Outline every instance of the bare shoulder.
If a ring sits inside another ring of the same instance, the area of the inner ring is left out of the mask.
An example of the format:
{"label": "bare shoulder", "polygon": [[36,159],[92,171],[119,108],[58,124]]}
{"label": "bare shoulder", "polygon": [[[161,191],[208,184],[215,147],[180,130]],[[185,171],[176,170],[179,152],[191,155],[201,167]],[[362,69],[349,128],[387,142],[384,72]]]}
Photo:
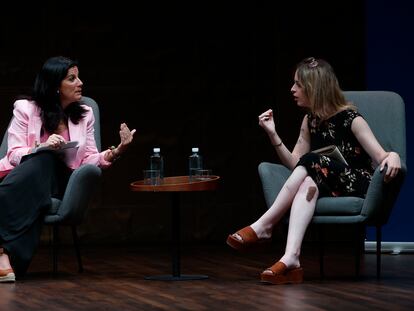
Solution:
{"label": "bare shoulder", "polygon": [[366,120],[360,115],[356,116],[352,121],[352,126],[356,125],[367,124]]}
{"label": "bare shoulder", "polygon": [[361,116],[356,116],[352,121],[351,128],[354,134],[356,134],[361,131],[363,131],[370,128],[368,124],[365,119]]}
{"label": "bare shoulder", "polygon": [[306,114],[303,119],[301,126],[301,131],[306,131],[304,130],[308,131],[309,130],[308,125],[308,123],[309,119],[308,114]]}

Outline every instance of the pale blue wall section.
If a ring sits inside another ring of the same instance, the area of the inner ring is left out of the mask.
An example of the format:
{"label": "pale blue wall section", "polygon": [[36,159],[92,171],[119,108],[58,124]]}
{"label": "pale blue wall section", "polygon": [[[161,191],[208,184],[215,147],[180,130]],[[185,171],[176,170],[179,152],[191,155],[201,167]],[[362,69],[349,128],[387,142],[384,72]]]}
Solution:
{"label": "pale blue wall section", "polygon": [[[400,0],[388,1],[366,0],[367,27],[366,32],[367,86],[367,90],[388,90],[397,92],[402,96],[406,104],[408,175],[399,198],[388,223],[383,229],[383,241],[391,241],[414,242],[414,165],[413,156],[414,106],[414,36],[413,32],[414,26],[414,15],[413,4],[409,1]],[[375,240],[374,230],[368,229],[368,240]]]}

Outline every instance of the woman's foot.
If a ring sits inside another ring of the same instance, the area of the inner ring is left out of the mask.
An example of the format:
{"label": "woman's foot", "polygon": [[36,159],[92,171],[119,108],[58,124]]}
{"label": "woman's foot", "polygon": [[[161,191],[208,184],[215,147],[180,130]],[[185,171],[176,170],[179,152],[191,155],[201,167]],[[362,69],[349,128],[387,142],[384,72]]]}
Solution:
{"label": "woman's foot", "polygon": [[262,243],[270,241],[270,237],[268,238],[263,238],[258,236],[251,226],[246,226],[240,230],[235,233],[228,236],[227,240],[227,244],[233,248],[237,250],[244,250],[253,245],[257,243]]}
{"label": "woman's foot", "polygon": [[14,282],[15,280],[15,275],[10,263],[10,261],[8,255],[4,252],[3,248],[0,248],[0,282]]}
{"label": "woman's foot", "polygon": [[300,266],[296,267],[289,267],[284,263],[282,261],[278,261],[273,265],[262,272],[260,276],[262,282],[267,283],[278,285],[283,284],[290,284],[288,283],[297,284],[303,282],[303,270]]}
{"label": "woman's foot", "polygon": [[272,236],[273,230],[273,225],[269,226],[269,225],[264,226],[261,222],[257,221],[251,225],[252,230],[256,233],[259,239],[268,240],[270,240]]}
{"label": "woman's foot", "polygon": [[297,268],[301,266],[300,264],[299,257],[299,256],[294,255],[290,255],[285,253],[279,260],[279,261],[284,263],[287,267],[288,269]]}

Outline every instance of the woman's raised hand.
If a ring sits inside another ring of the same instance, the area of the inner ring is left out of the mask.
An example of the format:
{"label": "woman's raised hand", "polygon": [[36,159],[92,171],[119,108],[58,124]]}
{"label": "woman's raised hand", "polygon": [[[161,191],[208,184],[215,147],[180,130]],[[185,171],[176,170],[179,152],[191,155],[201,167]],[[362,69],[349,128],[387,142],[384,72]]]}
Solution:
{"label": "woman's raised hand", "polygon": [[125,152],[129,144],[132,142],[134,134],[135,134],[136,130],[134,129],[131,131],[125,123],[121,123],[119,133],[121,142],[119,144],[116,148],[113,146],[108,149],[110,151],[105,153],[104,159],[111,162],[115,161],[121,154]]}
{"label": "woman's raised hand", "polygon": [[269,134],[271,134],[275,132],[275,126],[272,109],[270,109],[259,115],[258,120],[259,118],[259,125]]}
{"label": "woman's raised hand", "polygon": [[133,137],[136,131],[135,129],[131,130],[128,127],[125,123],[123,123],[120,125],[120,129],[119,133],[121,141],[118,147],[118,152],[122,153],[128,146],[132,141],[133,139]]}

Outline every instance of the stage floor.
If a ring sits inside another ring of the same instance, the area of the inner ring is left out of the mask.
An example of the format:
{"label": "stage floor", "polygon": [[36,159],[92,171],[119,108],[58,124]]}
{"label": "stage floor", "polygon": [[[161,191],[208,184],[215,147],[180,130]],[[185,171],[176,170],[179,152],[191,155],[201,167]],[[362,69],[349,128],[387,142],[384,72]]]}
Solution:
{"label": "stage floor", "polygon": [[283,285],[273,286],[261,284],[259,280],[259,273],[274,262],[281,253],[274,245],[252,252],[240,254],[224,245],[183,245],[181,251],[181,274],[206,274],[209,279],[190,281],[161,281],[145,280],[145,276],[171,273],[171,258],[169,246],[164,245],[140,247],[82,246],[84,273],[78,273],[74,250],[70,247],[64,247],[60,253],[59,272],[56,277],[51,274],[52,264],[50,249],[43,245],[37,253],[27,276],[13,284],[0,284],[0,310],[147,310],[397,310],[412,310],[414,303],[414,255],[409,254],[397,255],[383,254],[382,277],[378,282],[375,275],[375,254],[365,254],[361,264],[361,276],[355,280],[353,253],[351,249],[326,250],[324,280],[319,279],[319,264],[317,251],[311,246],[304,247],[302,265],[305,272],[305,283],[298,285]]}

